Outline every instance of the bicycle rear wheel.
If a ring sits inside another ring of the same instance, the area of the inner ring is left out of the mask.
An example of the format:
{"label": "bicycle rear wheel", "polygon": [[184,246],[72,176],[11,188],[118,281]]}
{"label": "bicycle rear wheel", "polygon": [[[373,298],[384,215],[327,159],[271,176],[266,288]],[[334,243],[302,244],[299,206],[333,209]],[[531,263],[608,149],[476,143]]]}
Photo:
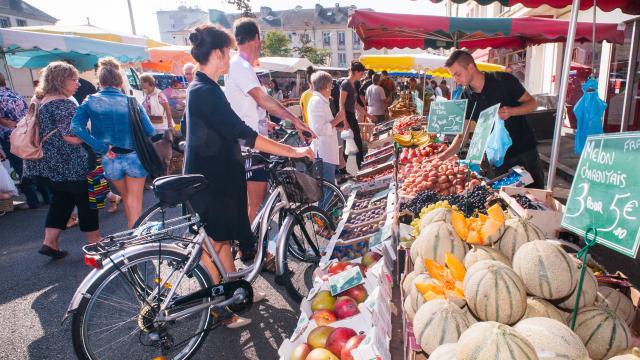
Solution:
{"label": "bicycle rear wheel", "polygon": [[[78,358],[95,360],[149,359],[163,355],[172,360],[181,360],[189,358],[200,347],[204,340],[211,322],[211,316],[207,309],[170,323],[157,324],[153,321],[157,312],[158,302],[165,298],[170,288],[176,287],[175,297],[191,294],[213,284],[205,269],[198,265],[179,283],[175,283],[179,272],[187,260],[186,256],[178,251],[164,250],[150,250],[135,254],[128,258],[128,262],[119,264],[120,270],[114,267],[100,275],[90,287],[73,316],[72,327],[72,337],[75,351]],[[159,341],[151,334],[159,334],[169,341],[163,342]],[[169,309],[171,312],[185,310],[191,304],[178,308]]]}
{"label": "bicycle rear wheel", "polygon": [[306,297],[313,286],[313,274],[318,265],[335,230],[335,226],[328,214],[317,206],[309,205],[293,215],[294,219],[286,232],[287,240],[287,249],[284,256],[284,273],[282,277],[285,286],[288,293],[293,300],[299,303]]}

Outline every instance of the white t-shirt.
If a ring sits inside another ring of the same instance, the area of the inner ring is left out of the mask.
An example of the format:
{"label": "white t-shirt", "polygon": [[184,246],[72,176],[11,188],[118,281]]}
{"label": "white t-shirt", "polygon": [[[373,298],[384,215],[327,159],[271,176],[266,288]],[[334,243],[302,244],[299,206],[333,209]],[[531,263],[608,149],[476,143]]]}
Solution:
{"label": "white t-shirt", "polygon": [[235,113],[250,127],[255,131],[259,133],[260,128],[259,123],[260,118],[259,113],[259,107],[257,103],[249,93],[250,90],[262,86],[251,64],[238,54],[231,57],[229,72],[225,77],[225,86],[224,90],[226,97]]}
{"label": "white t-shirt", "polygon": [[368,105],[367,110],[370,115],[385,115],[385,109],[384,104],[386,97],[384,90],[381,86],[373,84],[367,88],[365,95],[366,100]]}

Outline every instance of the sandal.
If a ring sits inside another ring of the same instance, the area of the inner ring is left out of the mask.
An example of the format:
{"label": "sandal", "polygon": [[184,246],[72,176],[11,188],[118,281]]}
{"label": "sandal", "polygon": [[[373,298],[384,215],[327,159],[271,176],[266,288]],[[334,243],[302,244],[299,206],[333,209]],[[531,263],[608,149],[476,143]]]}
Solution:
{"label": "sandal", "polygon": [[67,229],[72,228],[78,225],[79,220],[78,219],[78,215],[76,214],[72,214],[69,219],[66,225],[66,227]]}
{"label": "sandal", "polygon": [[69,254],[65,251],[57,250],[50,247],[46,245],[42,245],[41,249],[37,252],[39,253],[50,257],[56,260],[61,259],[67,256]]}
{"label": "sandal", "polygon": [[115,200],[111,199],[108,200],[111,202],[111,206],[107,210],[108,213],[114,213],[118,210],[118,206],[122,201],[122,197],[114,194]]}

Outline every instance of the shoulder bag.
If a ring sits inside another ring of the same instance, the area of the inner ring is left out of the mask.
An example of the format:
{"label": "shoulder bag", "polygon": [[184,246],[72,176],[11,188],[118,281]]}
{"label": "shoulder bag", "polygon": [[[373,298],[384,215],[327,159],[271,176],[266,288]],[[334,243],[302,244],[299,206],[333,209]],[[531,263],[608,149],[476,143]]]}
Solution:
{"label": "shoulder bag", "polygon": [[140,161],[151,177],[155,178],[163,175],[163,165],[154,148],[149,137],[145,133],[142,123],[139,106],[137,100],[133,97],[128,97],[128,102],[130,122],[131,126],[134,146],[135,150]]}

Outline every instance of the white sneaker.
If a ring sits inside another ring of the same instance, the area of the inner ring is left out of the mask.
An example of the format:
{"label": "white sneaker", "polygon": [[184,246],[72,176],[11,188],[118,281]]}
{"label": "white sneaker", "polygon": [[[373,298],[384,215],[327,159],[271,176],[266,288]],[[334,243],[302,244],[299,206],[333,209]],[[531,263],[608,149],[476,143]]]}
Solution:
{"label": "white sneaker", "polygon": [[253,302],[255,303],[260,302],[266,299],[266,294],[263,292],[254,292],[253,295]]}
{"label": "white sneaker", "polygon": [[251,324],[252,320],[242,317],[239,316],[234,314],[232,318],[229,322],[226,323],[226,327],[230,329],[235,329],[244,327],[250,324]]}

